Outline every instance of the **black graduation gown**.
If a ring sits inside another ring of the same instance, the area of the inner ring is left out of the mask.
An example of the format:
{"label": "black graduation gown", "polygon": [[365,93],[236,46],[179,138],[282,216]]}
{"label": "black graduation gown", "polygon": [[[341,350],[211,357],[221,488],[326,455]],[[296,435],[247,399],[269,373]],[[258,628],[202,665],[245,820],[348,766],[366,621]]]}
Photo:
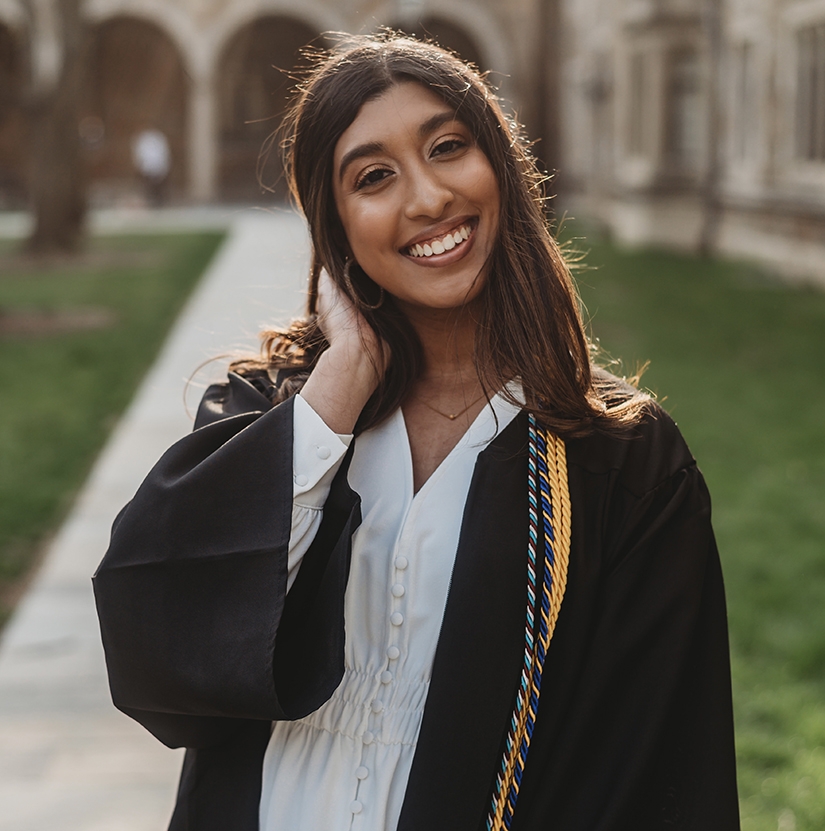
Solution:
{"label": "black graduation gown", "polygon": [[[272,408],[267,383],[231,375],[229,383],[209,388],[193,431],[167,451],[114,524],[110,549],[93,579],[114,703],[167,745],[188,747],[171,831],[253,831],[257,829],[262,763],[272,720],[301,718],[327,700],[344,675],[344,601],[352,534],[360,522],[359,497],[347,485],[348,454],[330,491],[321,526],[289,595],[285,596],[291,505],[292,399]],[[732,831],[738,824],[725,600],[719,561],[710,523],[710,501],[701,474],[672,420],[654,404],[629,438],[595,436],[566,442],[573,532],[567,589],[545,664],[538,716],[512,825],[513,831]],[[423,720],[397,831],[480,831],[483,827],[517,687],[523,652],[526,598],[527,504],[527,417],[523,412],[479,455],[472,479]]]}

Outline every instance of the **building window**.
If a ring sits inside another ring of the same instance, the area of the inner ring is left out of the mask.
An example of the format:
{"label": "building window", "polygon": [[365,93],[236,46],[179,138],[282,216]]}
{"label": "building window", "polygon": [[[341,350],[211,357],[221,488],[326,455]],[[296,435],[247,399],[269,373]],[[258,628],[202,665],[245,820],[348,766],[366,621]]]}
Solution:
{"label": "building window", "polygon": [[674,169],[690,171],[697,168],[702,150],[703,124],[702,93],[700,79],[700,64],[698,55],[695,50],[678,50],[670,55],[668,65],[666,140],[665,144],[667,161]]}
{"label": "building window", "polygon": [[816,161],[825,161],[825,22],[820,24],[803,28],[797,32],[797,120],[796,145],[798,157],[805,160]]}

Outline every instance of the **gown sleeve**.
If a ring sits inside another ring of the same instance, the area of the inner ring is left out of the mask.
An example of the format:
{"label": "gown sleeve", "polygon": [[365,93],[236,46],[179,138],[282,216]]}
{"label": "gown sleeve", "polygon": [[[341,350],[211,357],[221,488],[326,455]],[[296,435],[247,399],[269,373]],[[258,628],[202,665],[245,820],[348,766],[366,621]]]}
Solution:
{"label": "gown sleeve", "polygon": [[113,702],[169,746],[206,747],[227,740],[244,720],[298,719],[320,706],[338,685],[343,673],[343,598],[349,567],[351,535],[360,522],[359,497],[346,485],[347,456],[332,484],[321,519],[288,596],[288,561],[293,503],[293,437],[294,397],[273,407],[267,395],[247,380],[231,373],[229,383],[209,388],[199,409],[194,432],[170,447],[114,522],[110,546],[93,579]]}

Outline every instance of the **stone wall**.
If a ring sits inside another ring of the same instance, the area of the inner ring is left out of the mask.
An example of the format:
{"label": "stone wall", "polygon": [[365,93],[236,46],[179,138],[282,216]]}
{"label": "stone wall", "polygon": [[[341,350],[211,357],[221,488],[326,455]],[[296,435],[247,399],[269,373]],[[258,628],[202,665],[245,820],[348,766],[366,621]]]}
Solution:
{"label": "stone wall", "polygon": [[564,203],[573,211],[600,220],[621,240],[636,244],[651,243],[758,258],[786,276],[825,284],[825,0],[672,0],[668,3],[643,0],[563,0],[566,52],[561,56],[564,77],[560,105],[563,119],[561,184]]}

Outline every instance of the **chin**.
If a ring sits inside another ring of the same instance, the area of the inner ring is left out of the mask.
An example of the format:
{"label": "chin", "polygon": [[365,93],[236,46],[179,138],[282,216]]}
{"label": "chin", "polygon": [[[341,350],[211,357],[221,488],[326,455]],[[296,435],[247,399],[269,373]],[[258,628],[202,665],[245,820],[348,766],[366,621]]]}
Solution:
{"label": "chin", "polygon": [[413,306],[419,309],[446,312],[476,306],[480,303],[483,295],[483,286],[473,286],[461,291],[434,292],[424,298],[412,298],[400,301],[402,305]]}

